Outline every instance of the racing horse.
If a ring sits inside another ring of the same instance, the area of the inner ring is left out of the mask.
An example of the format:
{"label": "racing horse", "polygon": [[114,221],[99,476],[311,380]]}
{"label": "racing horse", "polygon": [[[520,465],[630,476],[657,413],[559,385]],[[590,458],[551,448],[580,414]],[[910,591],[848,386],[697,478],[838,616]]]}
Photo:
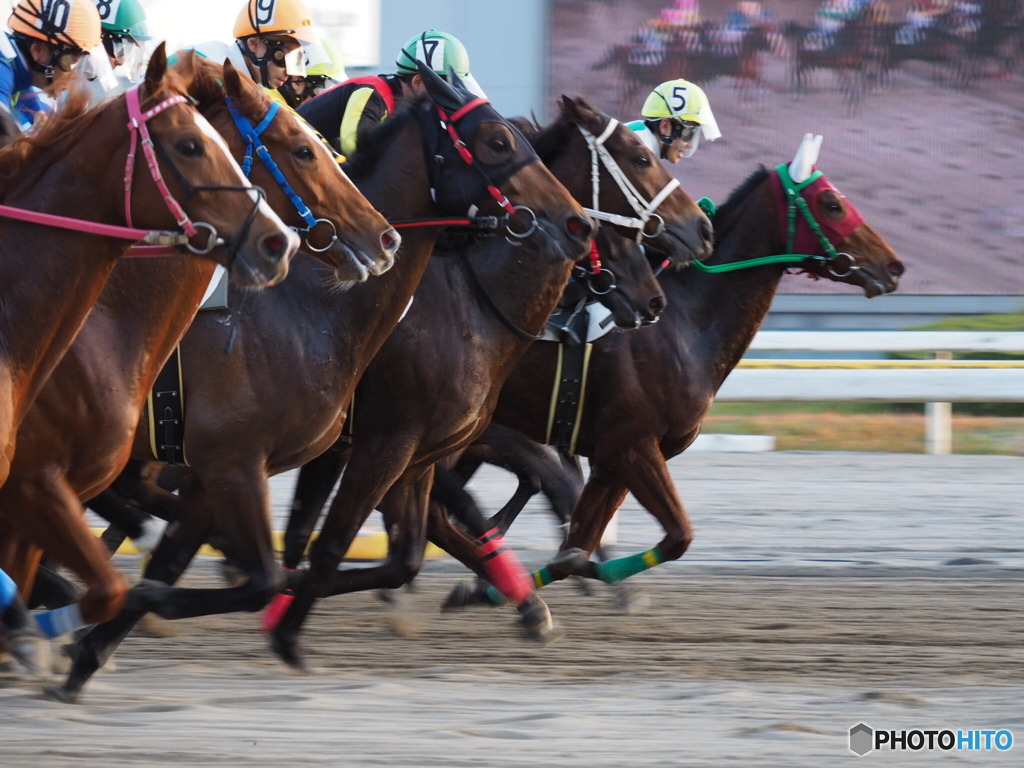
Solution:
{"label": "racing horse", "polygon": [[[272,632],[272,647],[288,664],[301,665],[296,637],[316,597],[377,588],[395,588],[411,580],[421,568],[426,541],[428,499],[435,462],[469,444],[487,425],[504,379],[544,325],[564,290],[572,263],[526,261],[523,249],[493,240],[449,257],[435,257],[417,292],[408,323],[400,324],[370,365],[356,393],[351,450],[328,454],[334,466],[320,493],[331,486],[348,458],[341,484],[310,555],[310,568],[295,590],[295,599]],[[641,241],[645,232],[652,246],[672,253],[680,264],[702,256],[710,246],[711,228],[704,214],[629,129],[580,100],[562,97],[558,121],[529,137],[541,158],[578,201],[592,204],[589,213]],[[472,539],[452,528],[450,537],[433,540],[477,572],[488,575],[518,606],[528,630],[542,638],[553,626],[545,606],[541,611],[525,577],[520,581],[505,570],[501,539],[471,526]],[[368,568],[336,570],[363,522],[376,507],[380,509],[390,535],[388,556],[382,564]],[[320,510],[301,512],[308,528]],[[653,213],[662,221],[655,230],[647,230]],[[639,247],[631,257],[648,269]],[[430,392],[427,408],[420,392]],[[453,292],[466,298],[452,302]],[[517,262],[534,264],[526,271]],[[651,291],[657,287],[648,271]],[[663,308],[657,291],[657,310]]]}
{"label": "racing horse", "polygon": [[[90,587],[79,607],[84,616],[95,616],[101,597],[123,590],[122,581],[85,525],[78,498],[88,499],[111,483],[127,461],[135,428],[157,374],[193,319],[216,267],[215,262],[174,255],[162,258],[126,260],[118,264],[73,345],[55,369],[18,431],[18,449],[7,483],[0,490],[0,563],[28,597],[42,548],[56,555]],[[234,157],[242,163],[249,145],[237,126],[259,126],[270,115],[261,137],[260,158],[280,160],[287,190],[279,184],[265,160],[257,160],[249,177],[268,192],[268,201],[291,228],[304,228],[308,245],[335,269],[338,279],[359,280],[390,267],[400,238],[342,174],[331,152],[308,126],[288,110],[279,110],[229,63],[223,68],[187,54],[175,69],[203,114],[228,142]]]}
{"label": "racing horse", "polygon": [[[692,444],[721,384],[743,356],[766,314],[786,267],[797,267],[816,277],[859,286],[869,298],[894,291],[905,268],[897,256],[843,195],[813,167],[820,142],[808,134],[792,163],[771,170],[761,167],[737,188],[714,216],[716,242],[712,257],[683,271],[663,271],[660,276],[669,304],[658,325],[604,338],[595,343],[576,451],[590,460],[590,474],[572,514],[567,534],[554,561],[532,575],[539,586],[575,574],[612,583],[684,555],[693,538],[693,530],[665,463]],[[504,385],[493,420],[536,441],[544,441],[548,401],[556,354],[552,344],[534,344]],[[654,549],[597,564],[588,559],[628,491],[658,520],[666,534]],[[494,589],[458,586],[449,598],[462,604],[501,602]],[[504,531],[519,510],[509,510],[492,523]],[[436,512],[436,525],[450,525],[444,515]]]}
{"label": "racing horse", "polygon": [[[208,123],[187,102],[180,79],[167,73],[163,48],[154,54],[143,83],[99,109],[87,110],[87,95],[79,89],[39,132],[21,138],[0,152],[0,177],[4,207],[0,228],[0,284],[3,288],[0,340],[0,485],[6,480],[14,454],[16,431],[41,387],[74,338],[116,262],[134,240],[166,237],[145,231],[183,226],[185,236],[166,236],[224,264],[244,286],[263,287],[283,280],[297,239],[257,195]],[[124,168],[133,169],[138,135],[155,183],[140,182],[132,186]],[[178,200],[182,195],[193,214],[206,220],[195,225]],[[244,194],[216,194],[229,189]]]}
{"label": "racing horse", "polygon": [[[498,232],[524,234],[529,225],[546,259],[561,260],[586,244],[592,228],[584,213],[488,103],[451,87],[427,67],[419,67],[430,96],[407,104],[365,138],[344,169],[367,199],[393,223],[410,223],[394,268],[379,278],[343,291],[308,259],[296,259],[291,278],[273,292],[247,296],[232,288],[227,310],[203,312],[182,340],[182,373],[188,405],[183,445],[190,467],[178,468],[180,496],[169,495],[135,479],[146,474],[124,472],[115,487],[153,512],[163,504],[173,519],[144,573],[149,584],[134,591],[126,610],[113,621],[97,626],[74,647],[74,666],[59,696],[71,700],[146,611],[169,619],[263,608],[283,584],[270,536],[268,477],[305,463],[330,446],[339,435],[353,389],[367,365],[401,318],[422,276],[441,228],[455,218],[464,223],[497,223]],[[227,552],[249,577],[245,585],[224,589],[177,589],[172,586],[205,540],[217,531]],[[151,461],[148,424],[143,421],[136,435],[133,457]],[[491,220],[465,216],[469,206]]]}

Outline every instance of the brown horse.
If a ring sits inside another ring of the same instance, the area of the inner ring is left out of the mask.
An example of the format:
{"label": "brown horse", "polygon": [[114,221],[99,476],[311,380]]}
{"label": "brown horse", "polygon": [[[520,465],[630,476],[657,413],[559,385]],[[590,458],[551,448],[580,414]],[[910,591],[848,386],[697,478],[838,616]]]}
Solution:
{"label": "brown horse", "polygon": [[[310,568],[284,618],[272,633],[274,649],[289,663],[300,664],[296,636],[316,596],[403,585],[420,570],[427,536],[427,506],[435,462],[470,443],[488,424],[502,383],[550,315],[564,289],[570,266],[566,263],[535,263],[504,243],[484,243],[457,258],[435,258],[424,277],[406,323],[401,323],[370,365],[356,394],[352,446],[340,487],[310,556]],[[618,124],[580,100],[562,98],[560,120],[530,138],[550,170],[581,202],[602,201],[598,216],[616,223],[636,209],[623,193],[632,186],[650,201],[670,182],[666,171],[627,127]],[[709,243],[710,225],[691,199],[676,186],[656,212],[664,220],[663,245],[674,250],[682,263],[700,257]],[[388,558],[378,567],[336,570],[363,522],[375,508],[380,508],[390,535]],[[431,530],[431,538],[468,565],[488,574],[497,557],[482,557],[483,548],[455,528]],[[541,637],[553,627],[546,607],[534,596],[518,589],[516,600],[528,631]],[[604,145],[611,157],[596,196],[589,175],[593,143],[587,137],[605,137]],[[642,283],[660,311],[662,297],[638,247],[631,256],[644,267],[649,282]],[[468,297],[466,301],[452,302],[452,292]],[[615,181],[617,172],[625,175],[629,185]],[[430,392],[427,408],[419,392]],[[485,530],[473,530],[474,538],[486,534]],[[534,264],[525,271],[519,262]]]}
{"label": "brown horse", "polygon": [[[539,584],[577,574],[613,583],[658,564],[681,557],[693,539],[693,531],[665,464],[692,444],[722,382],[741,359],[766,314],[787,263],[796,262],[814,276],[860,286],[869,298],[893,291],[905,268],[887,244],[822,176],[798,192],[829,244],[817,240],[798,212],[795,247],[787,241],[786,211],[779,171],[761,168],[736,189],[715,216],[716,247],[707,263],[724,271],[720,274],[691,269],[663,272],[660,278],[670,304],[656,326],[606,337],[595,345],[577,446],[578,453],[590,459],[591,473],[573,511],[567,535],[555,560],[533,575]],[[537,343],[524,357],[503,388],[493,420],[539,441],[543,440],[556,352],[553,344]],[[599,564],[588,559],[628,491],[661,523],[666,535],[653,550]],[[484,592],[461,589],[463,604],[498,598],[493,589]],[[806,259],[773,260],[771,254],[808,253]]]}
{"label": "brown horse", "polygon": [[[0,285],[3,291],[0,352],[0,485],[6,478],[14,455],[16,431],[38,391],[72,341],[117,260],[127,249],[131,241],[3,218],[0,222]],[[96,110],[87,111],[85,93],[79,93],[36,134],[20,139],[0,153],[0,179],[4,180],[2,195],[4,204],[28,210],[70,216],[90,222],[123,226],[126,222],[124,168],[129,149],[128,110],[125,95]],[[209,255],[229,266],[236,279],[246,286],[264,286],[282,280],[299,241],[266,205],[249,197],[253,192],[218,136],[195,110],[183,103],[171,103],[148,123],[163,156],[158,162],[177,196],[187,195],[190,208],[235,246],[215,248]],[[172,228],[176,222],[155,184],[139,179],[131,199],[133,225],[146,228]],[[153,56],[144,81],[146,104],[155,105],[184,91],[181,81],[166,72],[166,60],[162,48]],[[229,186],[246,194],[215,194]]]}
{"label": "brown horse", "polygon": [[[6,485],[0,489],[0,566],[14,577],[27,599],[42,548],[72,570],[90,587],[80,605],[83,619],[91,624],[116,616],[127,585],[108,563],[106,552],[85,526],[78,498],[89,499],[112,482],[128,460],[135,428],[156,375],[194,317],[216,265],[211,261],[174,256],[167,258],[128,261],[118,264],[72,347],[57,366],[18,431],[18,450]],[[399,240],[390,225],[368,204],[338,167],[330,151],[301,120],[283,109],[260,137],[296,193],[318,219],[329,223],[340,236],[337,244],[316,246],[342,280],[361,279],[370,271],[380,272],[390,265]],[[228,63],[224,69],[187,55],[177,69],[203,114],[225,138],[240,163],[247,147],[234,123],[224,93],[249,124],[260,124],[270,108],[270,100]],[[268,192],[268,203],[293,228],[305,224],[297,209],[261,161],[256,163],[250,178]]]}
{"label": "brown horse", "polygon": [[[182,341],[183,375],[188,407],[185,428],[185,448],[191,467],[181,472],[180,497],[155,493],[145,484],[132,489],[129,474],[117,485],[143,502],[172,505],[176,524],[169,528],[147,567],[146,577],[170,584],[177,580],[204,540],[219,530],[228,552],[250,577],[244,586],[219,590],[194,590],[147,586],[132,591],[127,609],[114,621],[98,626],[77,645],[75,664],[61,695],[71,700],[146,610],[170,618],[263,608],[283,584],[270,538],[268,477],[306,462],[330,446],[340,433],[348,402],[360,375],[397,324],[423,274],[440,229],[434,226],[408,229],[395,267],[382,277],[340,293],[309,260],[296,259],[290,279],[277,290],[244,298],[232,290],[227,311],[202,313]],[[591,227],[580,208],[539,162],[531,148],[489,105],[479,103],[453,124],[477,161],[467,165],[438,119],[438,107],[454,116],[475,97],[454,89],[424,66],[420,70],[432,98],[408,104],[366,138],[345,169],[362,192],[391,221],[462,215],[471,204],[484,213],[499,212],[486,187],[489,177],[514,204],[528,206],[537,214],[535,239],[545,260],[563,262],[589,239]],[[137,433],[133,457],[151,460],[147,423]],[[229,320],[238,326],[232,353],[225,354]],[[514,230],[524,230],[517,213]]]}

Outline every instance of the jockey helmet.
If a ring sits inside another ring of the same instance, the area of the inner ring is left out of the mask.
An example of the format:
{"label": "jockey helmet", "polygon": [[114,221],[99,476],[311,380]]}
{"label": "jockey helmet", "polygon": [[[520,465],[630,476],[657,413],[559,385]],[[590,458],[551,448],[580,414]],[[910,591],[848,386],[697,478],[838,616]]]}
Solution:
{"label": "jockey helmet", "polygon": [[15,34],[43,41],[60,50],[76,52],[87,52],[99,46],[101,39],[100,17],[92,0],[20,0],[13,10],[8,22],[9,27]]}
{"label": "jockey helmet", "polygon": [[453,35],[434,29],[430,29],[410,39],[401,49],[396,62],[397,74],[405,76],[418,74],[417,62],[421,61],[445,79],[450,81],[453,72],[472,94],[483,97],[484,93],[471,74],[468,53],[464,45]]}
{"label": "jockey helmet", "polygon": [[267,45],[267,54],[257,57],[244,43],[239,45],[245,56],[260,70],[262,85],[270,87],[267,68],[271,63],[285,70],[287,75],[305,77],[307,61],[310,65],[322,63],[326,57],[312,23],[310,12],[302,0],[247,0],[236,20],[233,33],[235,38],[240,41],[253,37],[263,38]]}
{"label": "jockey helmet", "polygon": [[[681,138],[690,143],[683,156],[691,157],[696,151],[701,135],[710,142],[720,137],[721,133],[710,107],[708,99],[702,88],[684,79],[677,79],[662,83],[651,92],[644,103],[641,114],[649,128],[662,139],[666,146],[670,146],[674,141]],[[672,134],[666,137],[657,127],[665,118],[672,119],[674,127]]]}

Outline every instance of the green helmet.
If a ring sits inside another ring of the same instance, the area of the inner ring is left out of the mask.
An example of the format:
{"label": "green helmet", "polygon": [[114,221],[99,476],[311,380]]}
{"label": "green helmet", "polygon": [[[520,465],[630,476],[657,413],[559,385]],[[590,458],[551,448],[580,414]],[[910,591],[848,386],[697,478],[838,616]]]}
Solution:
{"label": "green helmet", "polygon": [[128,38],[136,42],[140,42],[152,39],[148,25],[145,11],[139,0],[93,0],[100,16],[102,32]]}
{"label": "green helmet", "polygon": [[479,96],[485,96],[470,72],[468,52],[462,43],[454,36],[431,28],[425,32],[410,39],[400,51],[396,64],[398,75],[413,75],[418,74],[417,61],[421,61],[447,80],[453,71],[471,92]]}

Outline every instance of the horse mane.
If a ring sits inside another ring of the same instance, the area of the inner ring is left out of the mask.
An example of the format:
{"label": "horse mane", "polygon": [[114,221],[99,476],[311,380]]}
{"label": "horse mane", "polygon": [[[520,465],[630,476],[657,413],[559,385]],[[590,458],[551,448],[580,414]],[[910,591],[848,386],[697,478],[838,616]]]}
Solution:
{"label": "horse mane", "polygon": [[342,166],[346,174],[354,178],[364,178],[373,172],[393,142],[411,120],[416,119],[417,113],[427,105],[432,103],[428,97],[421,96],[403,105],[390,116],[364,135],[359,136],[357,150]]}
{"label": "horse mane", "polygon": [[726,201],[718,208],[713,222],[716,242],[728,231],[735,216],[749,195],[764,182],[769,173],[769,169],[762,164],[756,169],[740,184],[732,191]]}
{"label": "horse mane", "polygon": [[[34,184],[51,168],[66,157],[71,150],[117,100],[111,100],[90,109],[90,92],[83,77],[76,76],[68,90],[67,98],[63,105],[43,123],[40,130],[19,136],[14,142],[0,150],[0,197],[6,197]],[[148,96],[147,101],[151,102],[160,99],[169,89],[183,94],[185,90],[179,77],[169,72],[157,92]]]}
{"label": "horse mane", "polygon": [[[542,126],[537,122],[535,116],[532,120],[525,118],[517,118],[510,120],[524,135],[530,143],[538,156],[545,162],[559,155],[574,135],[572,129],[576,124],[569,121],[564,110],[560,110],[558,118],[547,126]],[[603,112],[595,107],[582,97],[577,97],[580,106],[591,111],[600,116],[607,117]]]}

